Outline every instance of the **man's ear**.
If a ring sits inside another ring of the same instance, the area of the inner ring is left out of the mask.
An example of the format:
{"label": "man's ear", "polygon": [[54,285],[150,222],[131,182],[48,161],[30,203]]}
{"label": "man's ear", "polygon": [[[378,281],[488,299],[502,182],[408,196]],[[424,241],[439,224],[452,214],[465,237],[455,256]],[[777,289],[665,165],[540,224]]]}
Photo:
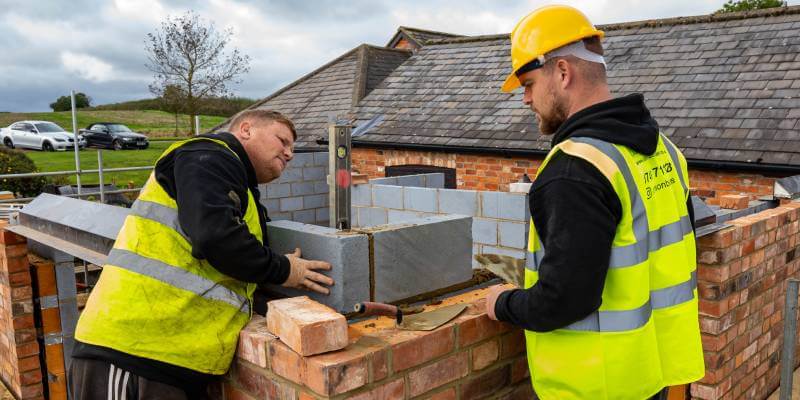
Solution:
{"label": "man's ear", "polygon": [[566,89],[571,83],[573,76],[574,72],[574,66],[565,59],[559,59],[556,64],[556,72],[558,76],[561,88],[562,89]]}
{"label": "man's ear", "polygon": [[251,136],[251,129],[252,125],[249,121],[245,120],[240,123],[239,128],[239,134],[242,139],[246,140],[250,138]]}

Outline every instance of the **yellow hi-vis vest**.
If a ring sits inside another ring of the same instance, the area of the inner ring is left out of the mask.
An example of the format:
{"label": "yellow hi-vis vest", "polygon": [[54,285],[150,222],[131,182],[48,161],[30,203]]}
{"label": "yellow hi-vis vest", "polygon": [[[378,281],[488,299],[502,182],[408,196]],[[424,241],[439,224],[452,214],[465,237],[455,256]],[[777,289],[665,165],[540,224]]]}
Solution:
{"label": "yellow hi-vis vest", "polygon": [[[692,382],[704,377],[704,363],[699,328],[696,283],[696,255],[695,240],[686,205],[688,197],[688,172],[685,158],[667,138],[660,134],[657,150],[651,155],[640,154],[627,147],[585,137],[568,139],[553,148],[539,169],[539,174],[555,154],[562,152],[588,161],[608,179],[621,201],[622,215],[614,237],[600,308],[585,318],[563,328],[544,333],[526,331],[527,352],[532,382],[537,395],[543,399],[642,400],[650,397],[665,387]],[[531,219],[525,277],[526,289],[536,284],[540,265],[545,252]]]}
{"label": "yellow hi-vis vest", "polygon": [[[250,319],[252,298],[256,285],[242,282],[221,273],[207,262],[193,257],[191,244],[179,225],[177,205],[151,174],[124,222],[97,283],[77,324],[75,338],[81,342],[110,348],[125,353],[182,367],[203,373],[221,375],[227,371],[234,355],[239,332]],[[244,220],[250,232],[264,243],[254,196],[249,190]],[[163,158],[182,145],[199,140],[212,141],[226,148],[236,155],[223,141],[207,138],[195,138],[171,145],[159,159]]]}

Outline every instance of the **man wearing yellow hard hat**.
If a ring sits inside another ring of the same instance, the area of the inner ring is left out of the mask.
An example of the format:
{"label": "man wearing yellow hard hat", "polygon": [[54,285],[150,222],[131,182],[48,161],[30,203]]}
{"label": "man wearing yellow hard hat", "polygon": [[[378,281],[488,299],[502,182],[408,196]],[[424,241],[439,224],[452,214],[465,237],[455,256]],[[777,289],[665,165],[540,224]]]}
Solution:
{"label": "man wearing yellow hard hat", "polygon": [[512,71],[502,87],[506,91],[524,88],[523,102],[537,115],[540,133],[552,136],[552,149],[541,165],[530,192],[531,217],[524,289],[506,290],[501,286],[492,288],[486,301],[489,316],[525,328],[528,360],[534,390],[541,399],[663,399],[684,398],[687,384],[704,377],[704,363],[700,338],[696,284],[696,249],[686,160],[677,147],[662,134],[639,93],[613,99],[608,86],[601,39],[605,36],[580,11],[568,6],[546,6],[532,12],[519,22],[511,34]]}

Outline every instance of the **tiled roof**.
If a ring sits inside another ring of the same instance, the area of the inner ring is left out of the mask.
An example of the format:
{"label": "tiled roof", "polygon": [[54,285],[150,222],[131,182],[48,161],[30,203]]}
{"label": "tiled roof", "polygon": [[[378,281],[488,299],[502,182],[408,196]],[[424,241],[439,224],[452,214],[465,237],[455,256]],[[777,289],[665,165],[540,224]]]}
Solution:
{"label": "tiled roof", "polygon": [[[410,51],[384,48],[367,45],[361,45],[284,87],[253,105],[247,109],[269,109],[278,111],[288,116],[294,122],[298,135],[295,147],[299,149],[319,149],[318,139],[327,138],[327,124],[333,119],[347,116],[352,110],[353,105],[373,89],[393,70],[410,56]],[[228,120],[212,130],[227,129]]]}
{"label": "tiled roof", "polygon": [[[604,41],[610,87],[615,96],[641,91],[664,132],[692,159],[800,166],[800,34],[800,6],[750,12],[657,20],[602,26],[607,35]],[[504,94],[499,89],[509,69],[509,35],[495,35],[430,41],[384,80],[381,84],[360,102],[355,114],[359,123],[383,114],[384,120],[355,141],[506,150],[549,150],[549,138],[539,136],[533,115],[521,102],[522,93]]]}
{"label": "tiled roof", "polygon": [[394,36],[391,38],[386,47],[394,48],[402,38],[411,41],[415,46],[417,48],[424,46],[429,41],[433,40],[463,37],[462,35],[433,31],[410,27],[400,26]]}

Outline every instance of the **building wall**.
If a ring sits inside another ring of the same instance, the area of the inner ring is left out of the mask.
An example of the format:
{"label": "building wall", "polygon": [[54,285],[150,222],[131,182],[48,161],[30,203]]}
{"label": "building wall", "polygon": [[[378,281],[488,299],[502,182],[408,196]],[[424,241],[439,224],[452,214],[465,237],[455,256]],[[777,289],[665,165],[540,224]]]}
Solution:
{"label": "building wall", "polygon": [[[543,159],[528,157],[507,157],[492,155],[472,155],[436,152],[428,152],[405,150],[384,150],[357,148],[353,150],[353,168],[374,178],[385,176],[385,166],[416,164],[431,165],[456,169],[457,176],[457,188],[464,189],[499,191],[509,191],[509,183],[517,182],[524,172],[533,180]],[[718,204],[716,198],[726,194],[747,194],[753,199],[773,193],[773,184],[775,179],[786,175],[767,176],[763,174],[690,169],[690,183],[693,188],[700,189],[712,194],[710,204]]]}

